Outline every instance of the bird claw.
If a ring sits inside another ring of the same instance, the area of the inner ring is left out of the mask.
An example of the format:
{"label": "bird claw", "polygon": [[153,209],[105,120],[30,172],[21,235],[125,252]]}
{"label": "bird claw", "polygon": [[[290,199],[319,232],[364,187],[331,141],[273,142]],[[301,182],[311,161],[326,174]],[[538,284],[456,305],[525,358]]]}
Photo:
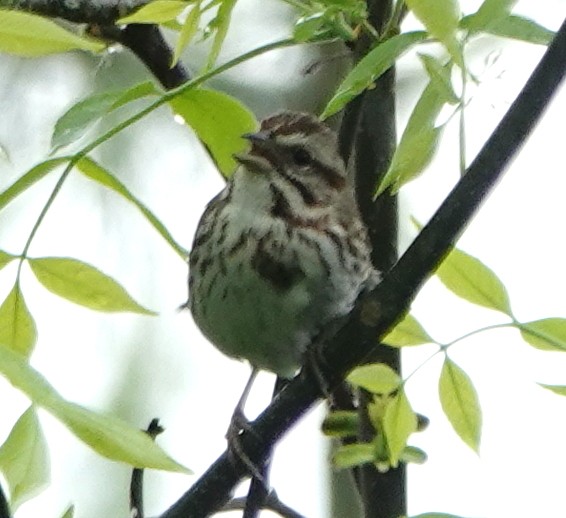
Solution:
{"label": "bird claw", "polygon": [[267,483],[260,467],[253,462],[245,452],[241,442],[242,433],[250,433],[260,438],[253,430],[250,425],[250,421],[245,416],[241,408],[237,407],[234,411],[226,435],[228,446],[228,451],[231,457],[234,462],[240,461],[246,466],[251,476],[257,479],[265,485],[267,490]]}

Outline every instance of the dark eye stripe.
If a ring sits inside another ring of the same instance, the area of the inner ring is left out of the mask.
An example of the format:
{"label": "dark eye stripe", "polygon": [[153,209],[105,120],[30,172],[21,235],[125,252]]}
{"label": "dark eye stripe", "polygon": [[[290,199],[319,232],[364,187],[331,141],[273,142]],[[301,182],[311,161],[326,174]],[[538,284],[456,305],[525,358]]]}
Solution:
{"label": "dark eye stripe", "polygon": [[285,173],[283,171],[279,171],[282,176],[296,189],[306,206],[312,206],[317,205],[317,201],[315,197],[308,187],[295,178],[289,176]]}
{"label": "dark eye stripe", "polygon": [[341,175],[337,173],[335,169],[329,167],[315,159],[313,159],[314,163],[315,163],[314,167],[318,169],[321,174],[322,179],[331,187],[337,190],[340,190],[344,188],[346,183],[346,179]]}

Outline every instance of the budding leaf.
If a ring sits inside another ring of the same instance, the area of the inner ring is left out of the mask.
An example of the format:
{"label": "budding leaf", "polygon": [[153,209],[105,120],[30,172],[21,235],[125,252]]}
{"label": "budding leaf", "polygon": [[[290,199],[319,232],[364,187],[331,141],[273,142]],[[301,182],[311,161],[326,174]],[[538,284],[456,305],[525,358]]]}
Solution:
{"label": "budding leaf", "polygon": [[21,11],[0,9],[0,52],[27,57],[33,57],[79,49],[94,52],[100,52],[106,48],[105,44],[90,37],[83,36],[70,32],[54,22],[41,16]]}
{"label": "budding leaf", "polygon": [[153,83],[148,81],[126,89],[96,94],[81,100],[68,109],[56,122],[51,140],[52,151],[68,145],[82,137],[94,123],[107,114],[128,103],[141,98],[159,93]]}
{"label": "budding leaf", "polygon": [[509,15],[513,7],[517,2],[517,0],[484,0],[477,12],[466,17],[466,22],[459,25],[465,28],[472,32],[486,31],[492,24]]}
{"label": "budding leaf", "polygon": [[188,251],[176,242],[166,227],[148,208],[129,191],[126,186],[119,181],[115,176],[95,161],[89,157],[83,157],[77,164],[77,169],[87,177],[114,191],[131,203],[139,210],[153,227],[184,260],[188,257]]}
{"label": "budding leaf", "polygon": [[243,150],[248,146],[242,135],[255,130],[257,126],[256,120],[251,111],[235,98],[221,92],[200,88],[195,88],[183,92],[170,101],[171,108],[183,118],[188,125],[192,128],[207,147],[222,173],[226,177],[230,176],[237,165],[232,155]]}
{"label": "budding leaf", "polygon": [[519,324],[519,329],[524,340],[529,344],[537,349],[555,351],[566,351],[566,319],[562,318],[548,318]]}
{"label": "budding leaf", "polygon": [[482,418],[481,409],[476,391],[468,375],[450,359],[446,357],[441,373],[439,383],[439,389],[440,401],[444,412],[454,429],[463,441],[478,453],[481,435]]}
{"label": "budding leaf", "polygon": [[336,92],[323,111],[321,119],[327,118],[341,110],[345,105],[369,87],[385,72],[394,64],[397,59],[412,47],[426,39],[427,33],[423,31],[416,31],[399,34],[381,43],[364,56],[350,72],[338,88]]}
{"label": "budding leaf", "polygon": [[49,159],[36,165],[28,171],[4,191],[0,195],[0,210],[2,209],[19,195],[41,179],[56,167],[69,161],[71,157],[59,157],[57,158]]}
{"label": "budding leaf", "polygon": [[511,15],[502,18],[491,24],[486,29],[487,32],[496,36],[503,37],[540,45],[549,45],[552,41],[556,33],[546,28],[527,18],[516,15]]}
{"label": "budding leaf", "polygon": [[442,127],[435,127],[436,120],[446,101],[443,94],[434,83],[430,82],[423,91],[408,121],[391,161],[389,168],[385,174],[375,194],[376,198],[388,188],[391,188],[391,194],[395,194],[402,186],[422,173],[433,157],[438,145]]}
{"label": "budding leaf", "polygon": [[428,334],[417,320],[417,319],[410,314],[407,314],[382,340],[384,343],[392,347],[414,346],[429,343],[433,343],[435,342]]}
{"label": "budding leaf", "polygon": [[118,312],[125,311],[149,315],[156,314],[137,303],[120,284],[91,265],[72,258],[46,257],[29,259],[30,266],[39,281],[50,291],[77,304],[99,311],[110,312]]}
{"label": "budding leaf", "polygon": [[462,57],[460,44],[457,38],[457,31],[460,18],[460,10],[457,0],[406,0],[406,3],[409,8],[422,23],[430,34],[441,42],[450,54],[452,58],[458,65],[462,65]]}
{"label": "budding leaf", "polygon": [[0,373],[15,387],[20,390],[37,405],[42,407],[63,423],[80,439],[100,454],[112,460],[124,462],[139,468],[149,468],[188,473],[187,469],[173,460],[144,432],[111,415],[97,413],[62,398],[41,374],[31,367],[21,355],[0,344]]}
{"label": "budding leaf", "polygon": [[565,396],[566,396],[566,386],[564,385],[551,385],[539,383],[540,386],[548,390],[553,392],[558,395]]}
{"label": "budding leaf", "polygon": [[396,467],[403,452],[406,446],[409,436],[417,430],[417,418],[403,390],[400,390],[388,403],[383,420],[383,429],[386,438],[389,455],[389,461],[392,467]]}
{"label": "budding leaf", "polygon": [[121,18],[116,21],[117,24],[128,24],[132,23],[147,24],[159,24],[174,20],[188,7],[188,3],[180,0],[155,0],[143,6],[131,14]]}
{"label": "budding leaf", "polygon": [[400,377],[392,368],[385,364],[370,364],[357,367],[347,377],[348,382],[375,394],[389,394],[398,389],[402,381]]}
{"label": "budding leaf", "polygon": [[458,249],[453,249],[437,270],[436,274],[445,286],[458,296],[470,302],[492,309],[500,311],[508,315],[512,314],[510,303],[506,288],[496,274],[478,259]]}
{"label": "budding leaf", "polygon": [[0,471],[6,481],[10,494],[11,508],[14,512],[21,504],[34,497],[48,485],[50,478],[50,470],[47,444],[34,408],[30,407],[17,421],[5,442],[0,446]]}
{"label": "budding leaf", "polygon": [[23,294],[18,283],[16,283],[0,307],[0,344],[8,347],[25,357],[29,357],[35,346],[37,338],[37,329],[33,318],[25,302]]}
{"label": "budding leaf", "polygon": [[333,460],[336,467],[340,469],[344,469],[363,464],[373,462],[375,457],[375,449],[372,443],[357,443],[355,444],[343,445],[338,448],[333,456]]}
{"label": "budding leaf", "polygon": [[14,259],[17,257],[1,250],[0,251],[0,269],[1,269],[8,264]]}

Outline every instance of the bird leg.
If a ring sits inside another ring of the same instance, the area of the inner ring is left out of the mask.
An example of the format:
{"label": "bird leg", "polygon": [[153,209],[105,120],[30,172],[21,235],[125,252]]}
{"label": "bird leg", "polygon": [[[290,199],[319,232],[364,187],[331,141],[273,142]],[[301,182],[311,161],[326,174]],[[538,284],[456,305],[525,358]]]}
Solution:
{"label": "bird leg", "polygon": [[258,368],[252,367],[252,371],[241,396],[233,412],[229,426],[225,436],[228,443],[228,450],[235,459],[239,459],[249,470],[254,479],[265,480],[260,470],[249,457],[244,450],[241,443],[241,434],[245,431],[251,431],[249,421],[246,417],[244,411],[246,402],[258,372]]}

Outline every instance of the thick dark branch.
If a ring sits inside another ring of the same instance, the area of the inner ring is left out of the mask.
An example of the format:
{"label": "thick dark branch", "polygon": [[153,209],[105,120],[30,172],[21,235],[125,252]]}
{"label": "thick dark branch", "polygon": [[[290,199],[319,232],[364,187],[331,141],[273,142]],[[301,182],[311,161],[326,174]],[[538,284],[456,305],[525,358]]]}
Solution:
{"label": "thick dark branch", "polygon": [[158,26],[149,24],[131,24],[121,28],[114,25],[96,27],[96,31],[102,36],[123,45],[131,50],[148,68],[166,89],[171,89],[179,86],[190,79],[188,72],[179,61],[171,68],[173,53],[164,38]]}
{"label": "thick dark branch", "polygon": [[[407,251],[373,292],[360,298],[345,326],[327,346],[325,356],[329,370],[325,373],[330,384],[338,384],[351,369],[364,361],[373,350],[376,343],[406,312],[418,291],[450,250],[501,176],[506,165],[517,152],[540,117],[564,75],[566,67],[566,27],[565,23],[520,94],[466,173]],[[318,381],[306,371],[291,381],[242,436],[242,445],[250,460],[260,465],[272,447],[321,397]],[[195,518],[208,516],[219,509],[227,502],[234,487],[246,474],[245,466],[235,463],[225,452],[209,469],[161,518]],[[358,336],[356,342],[351,341],[352,334]]]}
{"label": "thick dark branch", "polygon": [[[389,271],[397,259],[398,249],[397,245],[398,223],[397,198],[385,194],[374,202],[373,194],[388,168],[396,146],[395,74],[393,67],[380,77],[374,88],[366,91],[347,107],[340,134],[342,151],[350,156],[354,165],[358,203],[369,233],[372,249],[372,262],[379,271]],[[390,518],[406,515],[406,471],[404,463],[383,473],[370,464],[366,464],[355,469],[355,478],[366,518]],[[369,20],[378,32],[382,33],[392,14],[393,2],[389,0],[369,0],[368,4]],[[373,349],[372,354],[365,358],[367,362],[387,364],[397,372],[401,372],[400,350],[382,345]],[[374,440],[375,430],[368,417],[367,406],[372,400],[372,396],[362,392],[359,407],[360,420],[359,441],[368,442]],[[373,41],[367,37],[360,40],[354,50],[359,60],[366,55]],[[355,334],[350,340],[357,341]]]}
{"label": "thick dark branch", "polygon": [[112,24],[118,19],[129,14],[150,1],[151,0],[100,0],[96,1],[90,0],[0,0],[0,7],[31,12],[37,14],[50,17],[58,17],[76,23],[82,23],[104,25]]}

